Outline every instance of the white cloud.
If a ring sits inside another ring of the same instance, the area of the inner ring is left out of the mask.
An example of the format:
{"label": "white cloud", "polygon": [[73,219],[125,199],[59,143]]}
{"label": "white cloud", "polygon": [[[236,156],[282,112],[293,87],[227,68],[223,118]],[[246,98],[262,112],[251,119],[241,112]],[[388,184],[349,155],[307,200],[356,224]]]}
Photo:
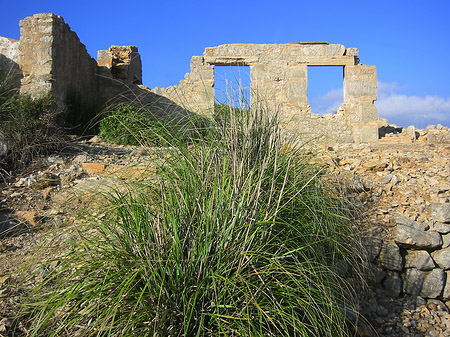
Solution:
{"label": "white cloud", "polygon": [[340,106],[343,102],[343,88],[339,89],[333,89],[324,94],[320,96],[314,97],[309,100],[309,104],[310,104],[313,112],[323,114],[327,113],[331,113],[337,111]]}
{"label": "white cloud", "polygon": [[[405,127],[413,125],[419,128],[424,128],[428,125],[433,124],[440,124],[450,127],[450,97],[445,98],[433,95],[418,96],[402,94],[403,88],[395,82],[388,82],[378,81],[378,99],[375,103],[378,110],[379,117],[387,119],[389,123]],[[309,102],[313,112],[324,114],[336,111],[343,102],[343,89],[333,89],[320,96],[311,98]]]}
{"label": "white cloud", "polygon": [[389,122],[401,126],[415,125],[416,127],[423,128],[430,124],[442,124],[446,126],[450,126],[450,97],[446,98],[431,95],[421,96],[413,96],[397,93],[401,89],[396,82],[384,82],[380,81],[378,84],[378,98],[376,105],[378,109],[379,117],[388,119]]}

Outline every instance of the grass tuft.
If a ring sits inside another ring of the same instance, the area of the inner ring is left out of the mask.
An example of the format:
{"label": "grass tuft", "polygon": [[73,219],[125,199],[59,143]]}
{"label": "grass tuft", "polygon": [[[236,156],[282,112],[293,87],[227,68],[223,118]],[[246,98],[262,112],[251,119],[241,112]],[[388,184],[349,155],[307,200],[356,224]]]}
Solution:
{"label": "grass tuft", "polygon": [[310,156],[297,145],[286,140],[280,131],[277,117],[258,105],[246,110],[229,107],[211,122],[206,139],[189,146],[180,142],[165,159],[154,182],[129,184],[127,189],[116,189],[107,194],[109,205],[104,218],[90,220],[89,230],[82,231],[79,244],[63,257],[58,268],[34,290],[24,307],[29,316],[30,336],[350,336],[356,321],[358,304],[355,288],[358,278],[358,251],[344,205],[324,178],[324,168],[310,162]]}

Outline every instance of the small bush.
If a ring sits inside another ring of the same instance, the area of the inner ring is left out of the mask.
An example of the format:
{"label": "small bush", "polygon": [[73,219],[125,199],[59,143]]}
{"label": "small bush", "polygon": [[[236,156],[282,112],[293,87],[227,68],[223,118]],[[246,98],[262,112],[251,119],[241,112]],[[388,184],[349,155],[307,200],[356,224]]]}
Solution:
{"label": "small bush", "polygon": [[110,115],[100,121],[99,130],[100,130],[99,137],[108,142],[126,145],[161,145],[171,138],[171,134],[163,123],[155,119],[149,118],[148,114],[145,114],[136,107],[132,105],[123,104],[119,104]]}
{"label": "small bush", "polygon": [[54,97],[50,95],[37,99],[33,99],[28,96],[15,96],[11,97],[0,106],[0,128],[2,135],[2,142],[4,142],[7,148],[6,156],[4,158],[3,167],[10,169],[18,169],[23,168],[39,156],[46,154],[57,149],[63,143],[62,130],[59,126],[64,109],[58,105]]}

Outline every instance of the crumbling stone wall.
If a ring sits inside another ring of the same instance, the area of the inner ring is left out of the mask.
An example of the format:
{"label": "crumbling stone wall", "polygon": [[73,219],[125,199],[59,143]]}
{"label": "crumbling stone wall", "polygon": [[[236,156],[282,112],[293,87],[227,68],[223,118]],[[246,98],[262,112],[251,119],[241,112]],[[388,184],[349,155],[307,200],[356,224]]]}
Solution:
{"label": "crumbling stone wall", "polygon": [[24,75],[22,81],[21,92],[36,97],[51,91],[58,98],[63,102],[71,90],[87,97],[97,94],[97,87],[96,76],[97,64],[95,60],[91,58],[77,36],[64,21],[62,17],[49,13],[44,13],[28,17],[20,22],[21,31],[19,63]]}
{"label": "crumbling stone wall", "polygon": [[[367,66],[359,63],[357,48],[346,48],[339,44],[317,43],[292,43],[288,44],[228,44],[206,49],[203,56],[194,56],[191,61],[191,71],[179,85],[167,88],[155,88],[154,92],[167,97],[187,107],[206,114],[211,113],[214,105],[214,66],[250,66],[251,88],[254,99],[263,99],[270,108],[280,111],[283,125],[287,132],[295,134],[301,133],[308,137],[322,136],[327,139],[339,142],[373,142],[378,140],[377,111],[374,102],[377,98],[377,79],[375,66]],[[324,116],[312,113],[307,96],[308,77],[307,66],[344,66],[344,101],[337,113]]]}
{"label": "crumbling stone wall", "polygon": [[119,79],[127,83],[142,85],[142,70],[141,59],[136,46],[112,46],[107,50],[99,50],[97,56],[97,63],[101,70],[101,75],[108,77],[108,78]]}
{"label": "crumbling stone wall", "polygon": [[[0,53],[3,59],[14,49],[12,45],[19,46],[17,61],[23,74],[20,91],[35,97],[51,92],[63,103],[71,91],[86,98],[94,97],[108,100],[121,94],[139,98],[145,104],[159,101],[165,102],[161,106],[187,113],[183,108],[205,114],[212,114],[214,107],[214,70],[215,66],[250,66],[252,100],[263,100],[268,107],[279,111],[284,130],[289,134],[301,134],[309,138],[321,136],[324,140],[338,142],[375,142],[378,138],[377,111],[374,102],[377,97],[376,67],[359,64],[357,48],[346,48],[339,44],[317,43],[265,44],[228,44],[206,49],[202,56],[194,56],[191,61],[191,70],[178,85],[167,88],[156,88],[151,91],[142,85],[141,62],[137,47],[131,46],[115,46],[98,52],[98,62],[89,56],[84,45],[59,15],[44,13],[28,17],[21,21],[21,36],[20,44],[5,38],[0,39]],[[308,77],[307,66],[342,66],[344,70],[344,102],[335,114],[320,115],[312,113],[307,97]]]}

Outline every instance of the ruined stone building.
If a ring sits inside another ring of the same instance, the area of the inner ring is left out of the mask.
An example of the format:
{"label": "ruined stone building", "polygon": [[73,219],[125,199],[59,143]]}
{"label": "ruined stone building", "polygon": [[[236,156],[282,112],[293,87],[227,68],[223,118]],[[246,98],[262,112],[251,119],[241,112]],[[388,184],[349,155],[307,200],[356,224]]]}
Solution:
{"label": "ruined stone building", "polygon": [[[357,48],[346,48],[339,44],[317,43],[263,44],[228,44],[206,49],[203,55],[192,57],[190,73],[178,85],[167,88],[156,88],[152,90],[142,86],[141,61],[137,48],[132,46],[123,47],[113,46],[108,50],[99,51],[97,62],[88,54],[85,47],[63,19],[55,14],[37,14],[20,21],[21,33],[20,42],[0,37],[0,65],[9,64],[17,65],[22,74],[20,91],[35,97],[51,91],[62,102],[71,91],[88,97],[93,96],[107,100],[130,91],[133,96],[142,98],[146,102],[162,102],[173,111],[175,106],[206,115],[213,113],[215,99],[214,86],[214,67],[219,66],[248,66],[250,70],[252,100],[262,100],[272,109],[279,111],[282,124],[285,132],[312,137],[319,137],[338,142],[373,142],[378,139],[377,112],[374,102],[377,98],[377,79],[375,66],[360,65]],[[344,75],[344,102],[336,113],[323,116],[311,112],[307,95],[308,77],[307,66],[342,66]],[[171,112],[164,108],[166,114]]]}

